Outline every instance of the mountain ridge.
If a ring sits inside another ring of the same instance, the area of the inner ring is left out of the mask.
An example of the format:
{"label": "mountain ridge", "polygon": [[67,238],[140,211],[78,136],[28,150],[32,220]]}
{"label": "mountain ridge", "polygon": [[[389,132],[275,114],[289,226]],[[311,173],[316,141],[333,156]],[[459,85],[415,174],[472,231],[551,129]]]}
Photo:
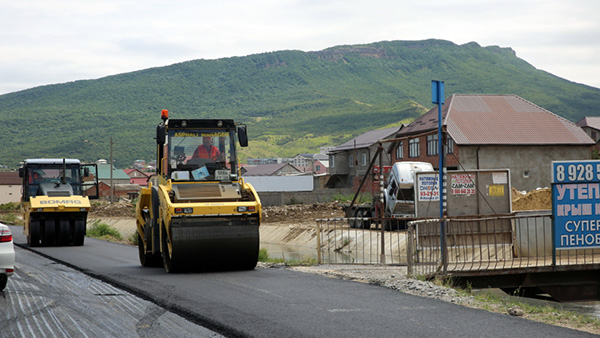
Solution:
{"label": "mountain ridge", "polygon": [[109,157],[109,137],[113,138],[117,148],[114,152],[117,166],[127,167],[136,159],[152,160],[155,156],[154,133],[161,109],[169,109],[173,118],[232,118],[249,126],[250,147],[243,150],[241,157],[278,157],[317,152],[320,146],[337,145],[366,131],[407,123],[432,107],[430,88],[431,80],[444,80],[446,94],[515,94],[573,122],[587,115],[594,115],[600,100],[600,89],[574,83],[538,69],[518,57],[512,47],[482,46],[475,42],[459,45],[444,40],[430,39],[418,41],[381,41],[368,44],[336,46],[317,51],[288,50],[209,60],[198,59],[94,79],[41,86],[0,96],[0,141],[14,146],[0,149],[3,164],[13,167],[21,160],[32,157],[73,157],[88,161]]}

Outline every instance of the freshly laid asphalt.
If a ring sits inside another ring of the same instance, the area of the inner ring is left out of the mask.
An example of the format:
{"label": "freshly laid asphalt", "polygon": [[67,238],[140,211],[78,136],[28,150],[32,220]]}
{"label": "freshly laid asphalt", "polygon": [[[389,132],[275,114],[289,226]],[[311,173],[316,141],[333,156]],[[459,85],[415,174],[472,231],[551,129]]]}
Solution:
{"label": "freshly laid asphalt", "polygon": [[[583,332],[531,321],[521,318],[474,309],[433,299],[419,297],[373,285],[275,268],[262,268],[249,271],[207,272],[168,274],[161,268],[144,268],[140,266],[136,247],[87,238],[83,247],[44,247],[31,249],[37,253],[109,283],[116,287],[143,298],[162,308],[225,336],[244,337],[470,337],[589,337],[594,335]],[[20,227],[11,227],[16,245],[28,248]]]}

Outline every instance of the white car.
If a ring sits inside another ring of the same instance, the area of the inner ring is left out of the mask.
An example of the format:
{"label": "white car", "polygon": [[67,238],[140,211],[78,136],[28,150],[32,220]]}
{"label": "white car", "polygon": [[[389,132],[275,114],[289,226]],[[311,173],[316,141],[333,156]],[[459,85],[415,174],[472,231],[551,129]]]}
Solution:
{"label": "white car", "polygon": [[0,291],[3,291],[7,285],[8,277],[13,275],[14,273],[15,252],[14,249],[12,232],[7,225],[0,223]]}

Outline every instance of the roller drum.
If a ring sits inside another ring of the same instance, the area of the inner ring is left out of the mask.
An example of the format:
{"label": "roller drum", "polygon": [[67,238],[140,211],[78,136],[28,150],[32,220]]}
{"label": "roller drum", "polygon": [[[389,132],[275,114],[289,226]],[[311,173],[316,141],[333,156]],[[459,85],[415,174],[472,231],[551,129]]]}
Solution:
{"label": "roller drum", "polygon": [[259,248],[259,223],[258,218],[249,217],[229,218],[187,217],[183,218],[172,218],[171,233],[172,242],[171,259],[178,270],[186,270],[194,268],[215,270],[228,269],[253,269],[257,265]]}

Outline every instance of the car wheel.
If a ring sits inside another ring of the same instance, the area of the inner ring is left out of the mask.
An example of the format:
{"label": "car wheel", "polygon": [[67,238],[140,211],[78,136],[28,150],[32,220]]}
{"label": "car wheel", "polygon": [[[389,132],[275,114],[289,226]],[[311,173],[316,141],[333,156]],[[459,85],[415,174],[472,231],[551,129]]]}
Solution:
{"label": "car wheel", "polygon": [[0,291],[3,291],[5,288],[7,284],[8,278],[8,276],[2,274],[1,276],[0,274]]}

